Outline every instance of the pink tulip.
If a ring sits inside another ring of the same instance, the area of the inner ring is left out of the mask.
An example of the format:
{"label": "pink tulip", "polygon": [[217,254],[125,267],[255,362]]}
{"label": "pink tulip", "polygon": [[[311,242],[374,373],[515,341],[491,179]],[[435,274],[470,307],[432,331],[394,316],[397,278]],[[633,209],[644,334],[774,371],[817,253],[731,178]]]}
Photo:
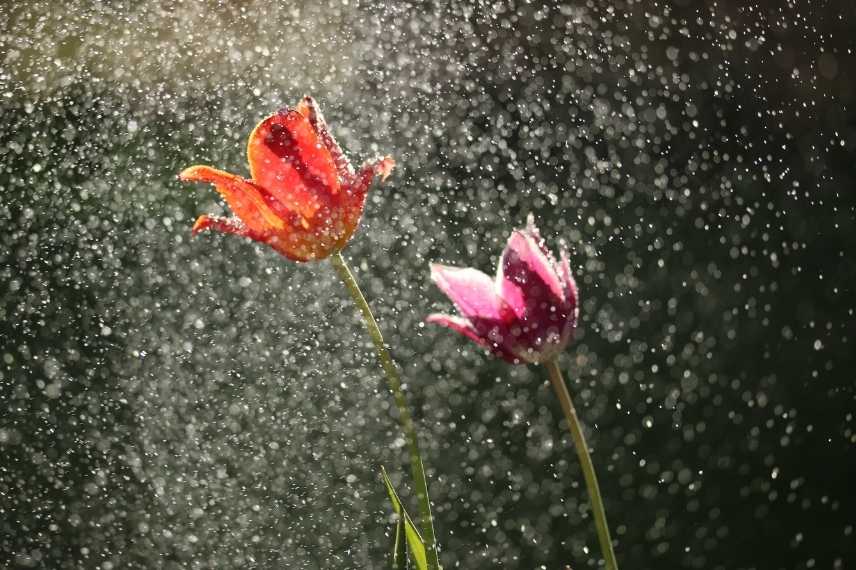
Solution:
{"label": "pink tulip", "polygon": [[560,370],[557,357],[572,338],[578,315],[578,290],[571,273],[567,251],[561,250],[561,264],[557,262],[545,246],[530,214],[526,229],[517,230],[512,233],[503,252],[495,279],[473,268],[456,268],[435,264],[431,266],[431,278],[458,308],[459,316],[436,314],[429,316],[427,320],[455,330],[512,364],[535,363],[544,365],[561,406],[579,459],[591,501],[599,543],[603,552],[606,570],[618,570],[617,563],[594,467],[579,418]]}
{"label": "pink tulip", "polygon": [[564,349],[572,337],[578,317],[578,290],[571,273],[567,252],[562,250],[559,264],[545,246],[530,214],[526,229],[517,230],[512,233],[503,252],[495,280],[475,268],[458,268],[435,264],[431,264],[431,277],[440,289],[452,300],[459,312],[459,316],[436,314],[429,316],[427,321],[445,326],[462,334],[510,363],[546,363]]}

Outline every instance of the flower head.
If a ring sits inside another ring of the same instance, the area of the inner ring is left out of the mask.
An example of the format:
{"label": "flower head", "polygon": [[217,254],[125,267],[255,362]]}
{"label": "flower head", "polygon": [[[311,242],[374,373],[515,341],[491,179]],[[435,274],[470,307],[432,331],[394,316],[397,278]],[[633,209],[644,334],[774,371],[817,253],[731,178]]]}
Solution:
{"label": "flower head", "polygon": [[376,176],[384,181],[394,166],[393,158],[387,157],[368,162],[355,171],[328,129],[314,99],[307,96],[294,108],[285,108],[261,121],[251,133],[248,144],[250,179],[206,166],[191,166],[178,175],[181,180],[213,183],[235,215],[227,218],[201,215],[193,226],[193,234],[209,229],[243,236],[268,245],[283,255],[295,261],[305,261],[322,259],[343,248],[354,232],[360,220],[368,189]]}
{"label": "flower head", "polygon": [[561,262],[557,263],[552,254],[545,246],[530,214],[526,229],[517,230],[512,233],[503,252],[495,279],[474,268],[458,268],[435,264],[431,265],[431,277],[440,289],[452,300],[459,312],[458,316],[439,314],[430,315],[426,321],[452,328],[510,363],[543,363],[555,357],[569,342],[575,329],[578,313],[578,290],[571,273],[567,251],[561,251]]}

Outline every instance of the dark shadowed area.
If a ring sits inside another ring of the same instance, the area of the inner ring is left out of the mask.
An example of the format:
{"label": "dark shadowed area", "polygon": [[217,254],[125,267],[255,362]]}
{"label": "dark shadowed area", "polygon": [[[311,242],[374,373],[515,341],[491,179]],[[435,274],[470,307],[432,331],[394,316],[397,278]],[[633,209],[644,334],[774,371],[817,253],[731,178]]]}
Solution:
{"label": "dark shadowed area", "polygon": [[597,568],[600,553],[578,462],[543,367],[509,366],[444,328],[423,324],[427,314],[452,308],[427,275],[431,260],[492,271],[509,234],[533,213],[550,248],[567,244],[581,295],[580,329],[560,361],[590,440],[622,569],[845,569],[856,561],[856,387],[856,290],[856,145],[855,6],[851,2],[681,1],[456,2],[36,1],[0,3],[0,566],[7,568],[388,568],[392,515],[378,471],[385,465],[414,513],[403,440],[396,429],[392,402],[358,315],[328,262],[296,264],[247,239],[189,232],[196,215],[227,211],[212,188],[178,182],[176,174],[192,164],[207,164],[246,175],[246,138],[261,117],[312,93],[353,162],[389,153],[398,163],[386,185],[371,191],[362,225],[346,251],[403,371],[425,452],[445,568]]}

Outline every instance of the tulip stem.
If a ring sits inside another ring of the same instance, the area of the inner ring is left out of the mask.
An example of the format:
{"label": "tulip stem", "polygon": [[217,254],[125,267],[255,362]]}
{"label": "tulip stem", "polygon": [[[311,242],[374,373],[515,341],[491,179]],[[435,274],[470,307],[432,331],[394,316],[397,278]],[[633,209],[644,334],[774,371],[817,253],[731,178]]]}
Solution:
{"label": "tulip stem", "polygon": [[398,410],[399,421],[407,439],[410,457],[411,471],[420,508],[422,533],[425,544],[429,570],[441,570],[436,543],[427,484],[417,437],[413,422],[401,384],[401,380],[396,366],[383,339],[381,331],[363,294],[340,252],[336,252],[330,258],[333,265],[361,313],[376,350],[378,358],[385,373]]}
{"label": "tulip stem", "polygon": [[590,497],[598,538],[605,561],[607,570],[617,570],[618,568],[611,540],[604,507],[594,467],[582,429],[582,426],[572,402],[571,397],[556,360],[552,359],[545,363],[553,388],[561,404],[574,444],[581,466]]}

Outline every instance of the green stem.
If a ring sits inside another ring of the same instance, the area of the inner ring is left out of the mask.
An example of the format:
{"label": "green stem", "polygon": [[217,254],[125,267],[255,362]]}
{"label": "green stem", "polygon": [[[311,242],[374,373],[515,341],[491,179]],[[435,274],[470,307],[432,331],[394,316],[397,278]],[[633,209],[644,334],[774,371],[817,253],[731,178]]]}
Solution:
{"label": "green stem", "polygon": [[545,363],[553,387],[562,407],[582,469],[590,497],[599,542],[606,564],[606,570],[617,570],[618,568],[611,540],[602,499],[596,475],[589,451],[582,429],[581,423],[578,417],[567,388],[556,360],[554,359]]}
{"label": "green stem", "polygon": [[410,457],[411,469],[421,513],[421,525],[426,548],[429,570],[441,570],[436,544],[429,497],[422,459],[414,426],[401,385],[399,373],[385,343],[378,325],[367,302],[341,253],[337,252],[330,257],[333,265],[362,314],[366,326],[374,344],[378,358],[385,373],[398,410],[399,421],[407,439]]}

